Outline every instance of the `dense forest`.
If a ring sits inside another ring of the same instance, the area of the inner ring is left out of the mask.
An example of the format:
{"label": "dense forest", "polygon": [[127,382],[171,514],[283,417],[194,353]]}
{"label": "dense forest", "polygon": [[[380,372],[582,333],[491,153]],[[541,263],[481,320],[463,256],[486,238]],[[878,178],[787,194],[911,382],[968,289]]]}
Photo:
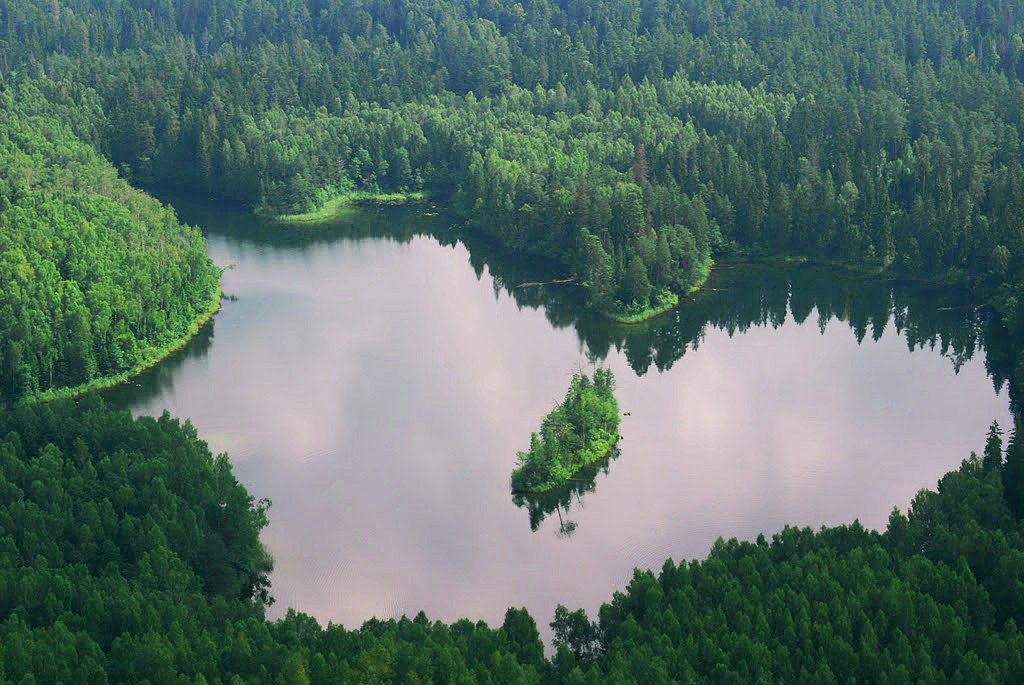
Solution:
{"label": "dense forest", "polygon": [[[996,381],[1024,382],[1024,14],[1014,0],[824,0],[812,3],[783,0],[349,0],[0,0],[0,406],[0,510],[0,679],[22,682],[565,682],[1024,681],[1024,438],[992,428],[983,450],[892,517],[883,533],[852,526],[788,530],[751,542],[719,541],[705,560],[666,562],[660,573],[640,572],[593,617],[559,606],[551,622],[555,651],[546,659],[534,617],[511,608],[499,628],[464,620],[446,626],[423,616],[324,628],[296,611],[267,622],[271,559],[258,540],[269,510],[237,484],[226,456],[213,456],[191,427],[168,417],[134,419],[95,400],[42,405],[17,402],[131,372],[179,343],[217,306],[219,272],[206,255],[202,236],[138,188],[169,187],[236,202],[268,216],[312,212],[353,194],[431,192],[444,197],[466,228],[516,252],[548,258],[580,285],[592,310],[629,322],[665,310],[706,281],[715,258],[793,254],[893,277],[933,280],[964,289],[993,313],[967,317],[960,336],[936,341],[956,359],[971,355],[980,337],[1002,342],[989,364]],[[666,367],[700,340],[704,326],[745,326],[782,316],[836,315],[863,337],[893,319],[913,344],[936,344],[933,313],[910,313],[891,291],[855,307],[843,291],[810,297],[794,283],[781,301],[768,290],[733,294],[739,311],[726,322],[679,310],[692,332],[667,339],[653,329],[617,339],[576,324],[600,346],[626,345],[633,368]]]}
{"label": "dense forest", "polygon": [[1019,334],[1020,223],[1022,219],[1021,114],[1024,110],[1022,15],[1009,0],[965,2],[950,7],[909,2],[832,1],[817,5],[741,0],[707,2],[626,0],[596,5],[578,2],[370,2],[187,0],[175,3],[143,0],[0,1],[0,70],[6,79],[42,81],[53,96],[82,85],[95,94],[97,106],[73,115],[74,124],[132,180],[143,185],[174,185],[226,197],[274,213],[307,211],[350,191],[435,189],[449,195],[467,222],[517,249],[553,257],[586,286],[592,305],[627,320],[661,308],[703,281],[713,254],[799,253],[871,269],[965,283],[998,305],[1008,328]]}
{"label": "dense forest", "polygon": [[271,504],[256,500],[235,480],[227,455],[212,456],[193,428],[167,416],[136,419],[94,399],[19,407],[0,415],[0,680],[16,682],[348,682],[794,682],[799,681],[1020,682],[1024,672],[1024,532],[1024,446],[1014,433],[1004,453],[1001,431],[993,425],[980,458],[973,455],[941,480],[937,491],[921,491],[906,514],[894,509],[884,533],[869,531],[857,524],[819,530],[789,528],[753,542],[719,541],[702,561],[667,561],[659,574],[642,570],[591,619],[582,611],[558,607],[551,622],[555,652],[546,660],[535,620],[525,610],[509,609],[500,628],[464,620],[447,625],[424,617],[369,621],[358,629],[320,625],[294,610],[278,621],[265,620],[271,559],[258,540]]}
{"label": "dense forest", "polygon": [[138,368],[162,356],[166,350],[188,336],[219,303],[219,270],[211,263],[198,230],[180,225],[172,211],[120,180],[114,168],[61,121],[97,104],[81,89],[74,89],[59,103],[50,102],[31,84],[0,88],[0,258],[0,403],[71,386],[81,386]]}
{"label": "dense forest", "polygon": [[517,464],[511,475],[511,489],[514,494],[543,492],[563,484],[583,468],[591,465],[607,457],[618,444],[619,408],[614,393],[616,381],[610,369],[596,368],[592,376],[580,372],[574,373],[565,396],[542,420],[540,433],[532,433],[528,451],[517,453]]}

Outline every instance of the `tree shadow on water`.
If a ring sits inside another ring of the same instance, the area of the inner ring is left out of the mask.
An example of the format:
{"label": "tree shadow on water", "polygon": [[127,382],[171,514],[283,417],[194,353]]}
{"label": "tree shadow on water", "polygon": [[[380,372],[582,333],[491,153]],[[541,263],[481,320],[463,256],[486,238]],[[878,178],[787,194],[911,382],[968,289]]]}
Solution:
{"label": "tree shadow on water", "polygon": [[558,517],[558,527],[555,532],[556,537],[563,539],[571,538],[577,530],[578,523],[570,518],[571,514],[584,508],[584,495],[595,492],[598,475],[608,475],[611,463],[620,456],[620,448],[615,448],[603,460],[582,469],[564,485],[541,493],[518,493],[513,495],[512,500],[516,506],[527,510],[531,531],[538,531],[545,519],[553,514]]}

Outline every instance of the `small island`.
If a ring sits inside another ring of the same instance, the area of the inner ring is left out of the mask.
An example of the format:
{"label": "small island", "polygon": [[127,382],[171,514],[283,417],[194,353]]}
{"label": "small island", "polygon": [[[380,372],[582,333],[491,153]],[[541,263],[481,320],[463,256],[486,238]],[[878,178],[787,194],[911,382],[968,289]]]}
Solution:
{"label": "small island", "polygon": [[618,430],[620,418],[618,405],[614,395],[615,383],[612,371],[597,367],[592,378],[583,372],[574,374],[565,398],[542,420],[540,434],[532,433],[529,451],[518,453],[518,463],[511,476],[511,489],[514,494],[545,492],[569,480],[583,468],[607,456],[617,445],[619,438]]}
{"label": "small island", "polygon": [[613,447],[606,457],[580,469],[573,478],[544,492],[513,493],[512,498],[514,506],[527,509],[531,532],[537,532],[547,517],[553,514],[558,515],[558,527],[554,534],[559,538],[571,538],[577,527],[577,522],[569,518],[574,508],[582,510],[584,499],[587,495],[596,492],[598,475],[609,476],[610,464],[620,456],[619,447]]}

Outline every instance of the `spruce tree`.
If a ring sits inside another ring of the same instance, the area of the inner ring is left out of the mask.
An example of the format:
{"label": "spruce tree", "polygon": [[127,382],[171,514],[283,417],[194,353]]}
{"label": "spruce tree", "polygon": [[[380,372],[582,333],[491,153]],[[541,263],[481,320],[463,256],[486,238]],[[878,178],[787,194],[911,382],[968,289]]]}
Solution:
{"label": "spruce tree", "polygon": [[987,436],[982,463],[984,472],[986,473],[1002,465],[1003,454],[1002,433],[997,421],[993,421],[989,429]]}
{"label": "spruce tree", "polygon": [[1006,451],[1006,460],[1002,467],[1003,471],[1004,493],[1008,506],[1015,517],[1020,518],[1024,515],[1024,447],[1021,443],[1019,426],[1015,426]]}

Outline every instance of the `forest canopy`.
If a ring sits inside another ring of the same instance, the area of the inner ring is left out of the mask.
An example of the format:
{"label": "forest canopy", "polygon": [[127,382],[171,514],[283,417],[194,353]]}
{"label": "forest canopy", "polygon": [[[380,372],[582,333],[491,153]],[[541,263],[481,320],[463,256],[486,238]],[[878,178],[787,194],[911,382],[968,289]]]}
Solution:
{"label": "forest canopy", "polygon": [[[229,200],[272,215],[311,212],[352,193],[433,191],[445,196],[466,226],[516,251],[550,258],[584,288],[590,307],[620,319],[638,321],[702,285],[716,257],[802,255],[871,272],[962,286],[992,309],[1012,352],[998,364],[1018,385],[1024,378],[1024,16],[1015,0],[920,3],[903,0],[654,0],[481,2],[460,0],[0,0],[0,405],[0,457],[0,672],[3,680],[95,683],[182,680],[198,682],[501,682],[832,681],[1024,682],[1024,447],[1015,430],[1005,450],[994,426],[981,458],[971,457],[876,533],[856,524],[816,530],[791,528],[753,542],[719,541],[705,560],[666,562],[660,573],[642,571],[593,616],[560,606],[551,624],[555,651],[546,659],[535,621],[525,610],[509,609],[500,628],[464,619],[445,626],[424,616],[325,628],[294,610],[278,621],[265,620],[271,560],[258,541],[268,510],[236,482],[226,456],[213,456],[191,427],[168,417],[135,420],[96,401],[30,407],[16,401],[130,371],[181,341],[216,304],[218,275],[200,235],[138,189],[166,186]],[[687,342],[667,341],[662,361]]]}
{"label": "forest canopy", "polygon": [[[54,113],[65,108],[48,102],[34,85],[0,87],[0,253],[0,404],[71,386],[81,386],[130,371],[152,361],[190,335],[204,315],[209,315],[219,302],[219,271],[205,253],[205,241],[196,229],[182,226],[170,209],[128,185],[93,147],[82,142]],[[91,99],[80,89],[68,96],[70,111],[86,110]]]}
{"label": "forest canopy", "polygon": [[431,188],[448,195],[466,223],[516,249],[557,259],[586,288],[593,307],[623,319],[643,318],[703,282],[714,255],[797,253],[872,270],[963,283],[997,306],[1007,327],[1019,336],[1022,208],[1021,126],[1024,109],[1024,16],[1010,0],[978,0],[950,6],[835,0],[809,5],[743,0],[622,0],[596,5],[585,2],[480,3],[473,0],[382,2],[183,0],[179,2],[112,0],[0,0],[0,71],[6,79],[35,81],[52,97],[83,86],[92,98],[86,111],[63,110],[65,121],[137,184],[174,186],[230,199],[275,214],[309,211],[351,191],[401,191]]}

